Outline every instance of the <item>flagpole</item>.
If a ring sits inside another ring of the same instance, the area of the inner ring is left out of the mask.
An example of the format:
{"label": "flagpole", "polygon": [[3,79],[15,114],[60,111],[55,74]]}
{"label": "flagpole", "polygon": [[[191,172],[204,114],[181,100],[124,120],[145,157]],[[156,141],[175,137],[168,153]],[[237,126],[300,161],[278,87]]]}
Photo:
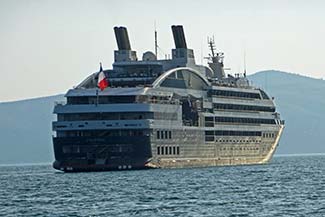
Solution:
{"label": "flagpole", "polygon": [[108,87],[108,82],[106,76],[102,67],[102,65],[100,62],[100,69],[98,75],[97,85],[96,90],[96,106],[98,106],[99,102],[99,98],[98,93],[100,87],[101,92],[102,91],[106,88]]}
{"label": "flagpole", "polygon": [[[96,88],[96,106],[98,106],[99,102],[98,87],[99,89],[98,85],[98,81],[97,83]],[[102,63],[100,61],[100,69],[98,75],[98,79],[99,81],[99,74],[103,71],[102,67]]]}
{"label": "flagpole", "polygon": [[96,106],[98,106],[99,102],[98,88],[97,86],[96,88]]}

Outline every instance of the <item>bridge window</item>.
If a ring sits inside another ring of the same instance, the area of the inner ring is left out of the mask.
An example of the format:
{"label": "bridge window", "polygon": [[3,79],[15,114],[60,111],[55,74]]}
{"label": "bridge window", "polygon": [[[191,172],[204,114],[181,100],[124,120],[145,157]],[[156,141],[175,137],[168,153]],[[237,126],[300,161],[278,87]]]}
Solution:
{"label": "bridge window", "polygon": [[206,88],[207,86],[206,82],[200,77],[196,74],[195,73],[185,69],[183,70],[179,70],[170,74],[161,84],[160,86],[165,87],[169,87],[185,89],[191,89],[202,90]]}

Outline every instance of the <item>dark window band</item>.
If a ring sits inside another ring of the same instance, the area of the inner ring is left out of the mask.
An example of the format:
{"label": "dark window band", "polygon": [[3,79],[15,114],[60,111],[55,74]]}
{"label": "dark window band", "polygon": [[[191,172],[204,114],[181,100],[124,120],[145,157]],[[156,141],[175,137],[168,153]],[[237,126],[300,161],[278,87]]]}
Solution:
{"label": "dark window band", "polygon": [[261,99],[260,94],[256,93],[242,92],[237,91],[215,90],[210,90],[209,92],[209,96],[217,96],[228,97],[245,98],[257,99]]}
{"label": "dark window band", "polygon": [[233,104],[228,104],[214,103],[213,105],[214,109],[221,110],[234,110],[241,111],[239,110],[246,111],[254,111],[271,112],[275,112],[275,108],[274,107],[260,106],[243,105]]}
{"label": "dark window band", "polygon": [[243,136],[261,136],[262,134],[262,132],[260,131],[205,131],[205,135],[209,137],[212,136]]}

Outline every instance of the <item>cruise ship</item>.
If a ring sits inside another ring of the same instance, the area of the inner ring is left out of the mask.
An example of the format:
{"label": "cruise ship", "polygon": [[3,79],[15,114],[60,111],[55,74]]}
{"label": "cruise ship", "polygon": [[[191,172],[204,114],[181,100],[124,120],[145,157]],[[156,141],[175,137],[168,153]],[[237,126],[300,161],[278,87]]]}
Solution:
{"label": "cruise ship", "polygon": [[[57,118],[52,124],[54,133],[53,140],[55,159],[53,165],[55,169],[67,172],[139,169],[152,168],[176,168],[260,164],[268,163],[275,152],[284,128],[284,123],[276,109],[274,99],[261,89],[251,85],[245,73],[240,74],[226,75],[224,67],[224,53],[217,52],[213,40],[209,40],[210,53],[206,65],[196,64],[193,50],[187,47],[183,26],[174,24],[172,31],[175,47],[169,56],[163,59],[157,59],[157,42],[155,52],[145,52],[140,60],[132,49],[126,27],[114,27],[118,50],[114,50],[114,62],[111,69],[102,70],[91,74],[78,85],[66,93],[66,102],[57,102],[53,110]],[[104,73],[108,87],[103,90],[98,90],[99,73]]]}

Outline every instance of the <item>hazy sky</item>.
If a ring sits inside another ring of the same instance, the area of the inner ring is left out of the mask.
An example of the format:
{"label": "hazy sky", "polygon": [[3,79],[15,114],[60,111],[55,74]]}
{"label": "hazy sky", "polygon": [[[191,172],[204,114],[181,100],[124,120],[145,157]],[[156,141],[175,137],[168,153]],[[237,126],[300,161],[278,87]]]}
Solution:
{"label": "hazy sky", "polygon": [[249,0],[241,1],[237,0],[185,1],[159,1],[151,0],[123,1],[95,0],[91,1],[57,0],[48,1],[44,0],[0,0],[0,102],[63,93],[68,89],[78,84],[91,73],[98,70],[100,60],[105,68],[110,68],[113,60],[113,51],[117,48],[114,36],[113,27],[117,25],[122,25],[128,28],[132,49],[137,51],[139,59],[143,52],[154,49],[154,22],[156,22],[159,44],[161,48],[160,57],[164,58],[164,53],[169,54],[174,45],[170,26],[174,24],[184,25],[188,48],[193,48],[196,56],[197,63],[201,63],[202,57],[207,56],[207,36],[214,35],[217,47],[226,54],[225,65],[235,72],[243,70],[244,49],[246,50],[247,68],[249,74],[262,70],[274,69],[297,73],[318,78],[325,78],[325,12],[325,1],[285,0]]}

